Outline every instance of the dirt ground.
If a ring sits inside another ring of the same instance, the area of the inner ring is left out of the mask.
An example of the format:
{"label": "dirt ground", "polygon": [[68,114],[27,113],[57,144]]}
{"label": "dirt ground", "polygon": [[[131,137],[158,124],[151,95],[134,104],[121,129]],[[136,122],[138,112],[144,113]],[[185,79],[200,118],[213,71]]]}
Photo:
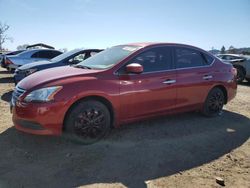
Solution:
{"label": "dirt ground", "polygon": [[0,187],[99,187],[132,187],[136,188],[145,187],[219,187],[214,178],[218,176],[225,180],[225,187],[250,187],[250,98],[250,84],[245,83],[238,86],[237,97],[226,106],[222,116],[215,118],[206,118],[197,113],[187,113],[179,115],[158,118],[153,120],[136,123],[114,130],[103,140],[93,145],[84,146],[71,143],[60,137],[41,137],[17,132],[13,126],[9,109],[10,96],[14,86],[12,82],[12,75],[0,68],[0,91],[1,95],[0,106],[1,115],[0,120]]}

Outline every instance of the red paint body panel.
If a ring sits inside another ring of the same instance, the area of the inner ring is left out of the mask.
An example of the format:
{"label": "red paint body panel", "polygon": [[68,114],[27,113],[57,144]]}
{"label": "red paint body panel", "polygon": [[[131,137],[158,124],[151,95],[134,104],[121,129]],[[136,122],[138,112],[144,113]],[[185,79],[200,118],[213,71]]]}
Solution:
{"label": "red paint body panel", "polygon": [[[63,125],[66,114],[72,105],[78,101],[86,97],[100,97],[108,101],[112,106],[114,114],[114,125],[117,127],[123,124],[130,122],[160,115],[201,109],[204,103],[208,93],[213,87],[218,86],[226,88],[228,101],[232,99],[236,94],[237,85],[234,76],[231,71],[232,65],[222,63],[216,57],[213,65],[201,68],[185,69],[177,69],[143,74],[123,75],[116,74],[116,71],[126,62],[140,52],[148,48],[165,45],[176,46],[183,46],[198,49],[192,46],[173,44],[142,43],[133,45],[142,46],[142,48],[111,68],[106,70],[92,70],[69,67],[54,68],[38,72],[29,76],[16,85],[26,91],[12,111],[13,113],[13,121],[17,129],[29,133],[43,135],[60,135],[63,129]],[[63,86],[63,89],[55,95],[55,100],[48,103],[29,103],[23,105],[22,100],[28,93],[36,89],[51,86]],[[35,130],[24,128],[17,123],[21,120],[25,120],[39,123],[43,128],[43,130]],[[213,79],[207,80],[202,79],[206,75],[212,75]],[[176,80],[176,83],[167,84],[162,83],[169,80]],[[207,52],[199,49],[206,54]]]}

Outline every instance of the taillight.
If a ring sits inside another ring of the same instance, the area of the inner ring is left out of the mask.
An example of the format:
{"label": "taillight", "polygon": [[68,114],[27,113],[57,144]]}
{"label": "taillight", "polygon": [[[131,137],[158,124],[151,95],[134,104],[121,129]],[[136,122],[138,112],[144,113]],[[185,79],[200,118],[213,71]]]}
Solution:
{"label": "taillight", "polygon": [[233,67],[231,69],[231,73],[235,76],[237,76],[237,69]]}
{"label": "taillight", "polygon": [[13,64],[13,62],[7,58],[5,60],[5,64],[8,65]]}

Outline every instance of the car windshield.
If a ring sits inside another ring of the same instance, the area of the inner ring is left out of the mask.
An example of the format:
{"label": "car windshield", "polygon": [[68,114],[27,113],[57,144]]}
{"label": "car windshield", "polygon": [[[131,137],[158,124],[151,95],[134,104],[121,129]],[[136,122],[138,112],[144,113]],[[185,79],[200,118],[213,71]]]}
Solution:
{"label": "car windshield", "polygon": [[57,62],[62,60],[82,50],[80,49],[76,49],[63,53],[62,54],[55,57],[50,60],[52,62]]}
{"label": "car windshield", "polygon": [[130,55],[131,54],[142,47],[138,46],[126,45],[119,45],[121,46],[117,46],[109,48],[77,64],[78,67],[82,66],[83,67],[87,67],[93,69],[106,69],[111,67]]}

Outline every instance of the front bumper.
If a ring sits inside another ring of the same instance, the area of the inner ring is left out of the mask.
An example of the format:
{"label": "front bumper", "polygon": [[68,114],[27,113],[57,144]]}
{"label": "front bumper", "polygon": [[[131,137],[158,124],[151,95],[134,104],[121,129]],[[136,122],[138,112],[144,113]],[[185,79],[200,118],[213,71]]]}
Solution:
{"label": "front bumper", "polygon": [[13,114],[12,119],[16,129],[27,133],[39,135],[61,135],[63,126],[64,116],[66,112],[66,108],[62,105],[64,104],[59,102],[58,103],[54,102],[48,103],[31,103],[23,105],[24,104],[18,104],[18,101],[16,106],[11,107],[11,110]]}

